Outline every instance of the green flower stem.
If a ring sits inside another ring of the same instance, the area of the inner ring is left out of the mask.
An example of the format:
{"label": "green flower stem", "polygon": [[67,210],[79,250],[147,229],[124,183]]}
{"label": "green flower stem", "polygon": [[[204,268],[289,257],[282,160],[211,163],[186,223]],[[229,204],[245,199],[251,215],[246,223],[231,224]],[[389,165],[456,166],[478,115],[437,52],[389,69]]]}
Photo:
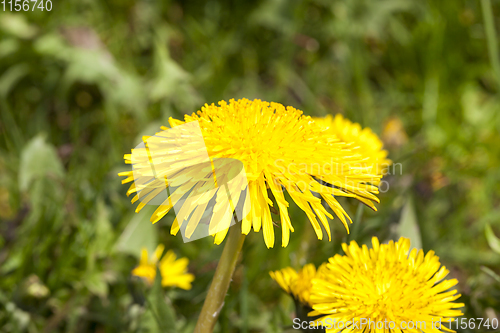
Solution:
{"label": "green flower stem", "polygon": [[222,254],[217,267],[210,287],[197,322],[194,333],[207,333],[212,332],[217,321],[219,315],[224,304],[224,300],[232,278],[238,257],[241,251],[245,236],[241,232],[241,228],[238,224],[230,228]]}
{"label": "green flower stem", "polygon": [[491,2],[491,0],[481,0],[481,5],[483,14],[483,18],[485,29],[490,60],[493,70],[497,80],[497,84],[500,84],[500,66],[499,53],[495,28],[494,17]]}

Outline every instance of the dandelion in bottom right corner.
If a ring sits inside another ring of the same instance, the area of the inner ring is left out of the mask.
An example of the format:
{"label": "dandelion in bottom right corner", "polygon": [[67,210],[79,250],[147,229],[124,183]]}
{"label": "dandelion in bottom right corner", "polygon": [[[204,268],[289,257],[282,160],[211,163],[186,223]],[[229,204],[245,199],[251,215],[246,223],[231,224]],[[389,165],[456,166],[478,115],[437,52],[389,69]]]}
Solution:
{"label": "dandelion in bottom right corner", "polygon": [[372,240],[372,250],[365,245],[360,247],[353,240],[349,245],[343,244],[344,256],[336,255],[329,259],[320,277],[313,279],[310,301],[314,310],[308,314],[312,316],[323,316],[317,320],[325,324],[328,332],[340,332],[344,330],[352,332],[440,332],[440,329],[451,332],[444,324],[453,318],[464,314],[459,309],[465,304],[453,302],[460,297],[457,290],[449,290],[459,282],[455,279],[443,280],[449,272],[440,262],[434,251],[430,251],[424,256],[423,250],[414,249],[410,252],[410,239],[401,238],[398,242],[391,241],[387,244],[380,244],[375,236]]}

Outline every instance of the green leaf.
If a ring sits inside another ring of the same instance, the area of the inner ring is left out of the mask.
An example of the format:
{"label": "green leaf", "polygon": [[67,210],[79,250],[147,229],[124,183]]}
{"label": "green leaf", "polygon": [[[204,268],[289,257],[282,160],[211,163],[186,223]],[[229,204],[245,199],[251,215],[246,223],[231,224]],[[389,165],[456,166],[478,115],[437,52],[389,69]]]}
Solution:
{"label": "green leaf", "polygon": [[5,14],[0,15],[0,29],[16,37],[26,39],[32,38],[36,34],[37,30],[35,26],[29,24],[25,16],[20,14],[3,13]]}
{"label": "green leaf", "polygon": [[131,215],[130,221],[118,240],[116,246],[116,250],[121,252],[130,254],[139,258],[143,247],[147,249],[150,254],[154,251],[158,243],[158,237],[156,227],[150,222],[149,218],[156,208],[156,206],[146,205],[139,213]]}
{"label": "green leaf", "polygon": [[95,232],[95,236],[93,240],[94,245],[96,250],[96,254],[100,256],[106,256],[112,243],[114,235],[113,228],[109,219],[109,210],[102,200],[99,200],[97,204],[97,208]]}
{"label": "green leaf", "polygon": [[487,267],[483,266],[481,266],[481,270],[485,273],[491,277],[498,283],[500,283],[500,276],[497,274],[492,270]]}
{"label": "green leaf", "polygon": [[102,297],[106,297],[108,294],[109,290],[107,282],[102,273],[98,272],[91,272],[93,273],[86,274],[84,279],[83,280],[85,285],[88,289],[89,291],[95,295]]}
{"label": "green leaf", "polygon": [[5,274],[15,270],[19,268],[23,263],[23,258],[22,253],[20,250],[9,255],[5,262],[3,262],[0,268],[0,273]]}
{"label": "green leaf", "polygon": [[29,71],[29,66],[25,63],[19,63],[6,70],[0,78],[0,97],[6,97],[12,89]]}
{"label": "green leaf", "polygon": [[21,191],[27,190],[34,179],[45,177],[49,177],[62,178],[64,175],[64,169],[54,146],[46,142],[44,135],[38,135],[27,144],[22,151],[21,156],[19,172],[19,187]]}
{"label": "green leaf", "polygon": [[461,98],[461,101],[464,119],[469,123],[476,126],[488,126],[488,124],[491,124],[491,119],[495,112],[496,107],[496,103],[485,98],[486,94],[482,94],[481,89],[474,85],[470,84],[465,87],[465,88]]}
{"label": "green leaf", "polygon": [[95,228],[94,233],[87,248],[87,270],[92,272],[95,268],[96,260],[98,258],[104,258],[108,256],[114,243],[115,237],[111,223],[109,219],[109,212],[107,207],[101,199],[98,199],[96,207]]}
{"label": "green leaf", "polygon": [[155,58],[156,76],[150,84],[150,97],[153,101],[157,101],[167,97],[174,96],[179,93],[179,86],[188,84],[191,75],[187,72],[168,55],[168,50],[159,39],[155,45]]}
{"label": "green leaf", "polygon": [[500,254],[500,239],[496,237],[492,230],[490,225],[488,223],[485,228],[485,232],[486,238],[491,249],[498,254]]}
{"label": "green leaf", "polygon": [[14,53],[19,50],[20,46],[20,41],[14,38],[8,38],[10,39],[5,39],[1,41],[0,42],[0,58],[8,56]]}
{"label": "green leaf", "polygon": [[421,249],[422,247],[421,237],[418,224],[412,198],[408,198],[403,208],[401,217],[399,223],[398,232],[400,237],[410,238],[411,243],[411,248]]}
{"label": "green leaf", "polygon": [[161,274],[158,268],[154,284],[147,297],[149,308],[153,315],[158,325],[160,332],[170,333],[174,333],[178,332],[176,325],[176,319],[175,311],[171,302],[169,298],[165,297],[163,289],[161,283]]}

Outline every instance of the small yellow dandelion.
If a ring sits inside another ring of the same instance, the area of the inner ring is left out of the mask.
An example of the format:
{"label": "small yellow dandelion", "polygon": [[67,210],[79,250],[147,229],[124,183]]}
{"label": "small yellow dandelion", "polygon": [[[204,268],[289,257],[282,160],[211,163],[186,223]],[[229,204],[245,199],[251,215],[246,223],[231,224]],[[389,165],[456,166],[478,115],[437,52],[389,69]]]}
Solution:
{"label": "small yellow dandelion", "polygon": [[369,167],[371,172],[377,174],[383,174],[385,169],[393,163],[387,158],[388,152],[383,149],[383,143],[377,135],[369,128],[362,128],[360,124],[351,122],[340,114],[336,114],[335,117],[328,115],[322,118],[313,118],[320,127],[328,130],[328,132],[336,136],[342,141],[347,143],[346,148],[351,150],[352,152],[360,154],[364,158],[362,162],[367,167]]}
{"label": "small yellow dandelion", "polygon": [[146,248],[142,248],[139,266],[133,269],[132,275],[140,277],[144,279],[148,284],[152,285],[155,279],[156,275],[157,268],[157,264],[164,250],[164,246],[160,244],[156,249],[151,257],[148,256],[148,252]]}
{"label": "small yellow dandelion", "polygon": [[159,264],[160,272],[162,276],[162,286],[166,287],[169,286],[175,286],[187,290],[191,289],[191,283],[194,279],[194,275],[187,272],[187,267],[189,263],[188,259],[184,258],[176,259],[176,256],[172,250],[169,250]]}
{"label": "small yellow dandelion", "polygon": [[[440,265],[439,259],[431,250],[424,256],[423,250],[414,249],[410,252],[410,239],[401,238],[398,242],[391,241],[387,244],[380,244],[376,236],[372,240],[372,250],[365,245],[360,248],[356,242],[342,245],[345,255],[336,255],[329,260],[321,276],[312,280],[312,289],[310,299],[314,311],[310,312],[310,316],[324,315],[318,321],[325,323],[339,322],[350,332],[377,332],[381,331],[377,324],[386,327],[390,325],[388,332],[436,332],[436,324],[441,321],[445,323],[448,319],[463,315],[459,308],[465,304],[452,302],[460,297],[456,290],[448,290],[458,283],[457,279],[443,280],[449,272],[445,267]],[[340,331],[335,326],[326,328],[328,333]],[[354,322],[358,327],[352,326]]]}
{"label": "small yellow dandelion", "polygon": [[[262,228],[266,247],[273,247],[275,242],[274,224],[281,227],[282,246],[286,247],[289,242],[290,232],[294,231],[288,212],[289,203],[285,197],[285,191],[296,204],[305,212],[313,227],[318,239],[322,239],[325,231],[330,240],[331,234],[328,218],[333,219],[333,215],[326,210],[321,202],[326,202],[348,231],[348,224],[353,222],[335,197],[349,197],[357,199],[375,210],[374,202],[379,202],[377,195],[381,176],[360,165],[366,160],[365,150],[347,144],[328,131],[319,127],[312,119],[295,108],[256,100],[219,101],[219,106],[206,104],[197,113],[185,116],[185,121],[170,119],[171,128],[198,121],[204,145],[210,160],[224,159],[241,161],[249,184],[235,198],[250,198],[249,212],[242,217],[241,232],[247,235],[252,229],[258,233]],[[150,220],[154,223],[158,221],[183,200],[183,194],[199,191],[208,181],[194,182],[188,180],[193,178],[188,172],[195,170],[201,148],[197,146],[187,153],[178,149],[162,152],[153,152],[144,146],[137,154],[140,158],[135,161],[130,153],[125,155],[125,162],[133,165],[134,171],[123,172],[118,175],[127,177],[122,183],[134,182],[128,191],[128,195],[138,192],[140,186],[147,186],[136,212],[162,192],[168,179],[155,179],[155,174],[165,174],[157,168],[172,168],[171,173],[181,174],[176,170],[182,170],[178,188],[156,210]],[[177,217],[170,229],[174,235],[184,226],[188,238],[200,223],[210,225],[209,234],[215,237],[215,243],[220,244],[226,236],[228,225],[214,227],[222,218],[231,217],[238,200],[229,204],[217,196],[222,192],[212,188],[195,200],[198,204],[183,205],[177,213]],[[188,132],[176,139],[176,143],[188,144],[191,140]],[[161,161],[152,172],[149,161],[153,158]],[[279,215],[279,221],[274,220],[270,208]],[[137,193],[131,202],[140,200]],[[158,135],[159,140],[165,140],[164,136]],[[166,132],[168,127],[161,127]]]}
{"label": "small yellow dandelion", "polygon": [[302,304],[311,307],[310,296],[312,285],[312,279],[318,277],[325,268],[323,264],[317,271],[314,264],[306,264],[302,269],[297,272],[293,268],[289,267],[276,271],[270,273],[271,277],[279,284],[282,289]]}
{"label": "small yellow dandelion", "polygon": [[161,260],[160,259],[164,251],[164,246],[160,244],[156,249],[151,257],[149,259],[147,249],[143,248],[141,252],[140,265],[133,269],[132,275],[143,278],[149,285],[152,285],[156,277],[157,267],[159,267],[162,280],[161,281],[163,287],[178,287],[187,290],[191,289],[191,283],[194,279],[194,275],[187,272],[187,267],[190,261],[186,258],[181,258],[177,260],[176,256],[172,250],[169,250]]}

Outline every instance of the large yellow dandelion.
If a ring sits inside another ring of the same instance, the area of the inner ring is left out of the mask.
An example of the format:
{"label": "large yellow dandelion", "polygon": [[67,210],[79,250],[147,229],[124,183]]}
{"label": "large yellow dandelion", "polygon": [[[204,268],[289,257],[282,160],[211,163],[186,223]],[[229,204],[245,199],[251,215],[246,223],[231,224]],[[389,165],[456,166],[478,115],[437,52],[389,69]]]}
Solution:
{"label": "large yellow dandelion", "polygon": [[[240,161],[244,169],[248,186],[236,185],[243,192],[232,195],[233,200],[227,201],[216,188],[211,188],[191,205],[182,208],[172,226],[171,233],[176,234],[181,227],[185,227],[188,239],[199,224],[209,224],[209,231],[218,245],[225,238],[229,224],[215,227],[219,220],[232,216],[235,207],[242,198],[249,199],[251,204],[239,227],[244,235],[253,229],[256,233],[262,229],[266,247],[273,247],[275,241],[274,226],[280,227],[283,248],[289,243],[290,232],[294,231],[288,212],[289,203],[284,192],[307,214],[319,240],[323,238],[325,232],[331,238],[329,220],[334,218],[322,205],[322,200],[329,206],[348,231],[348,224],[353,222],[335,197],[350,197],[358,200],[375,210],[374,202],[379,202],[377,196],[381,176],[360,165],[366,160],[363,149],[350,149],[348,145],[327,130],[319,127],[310,117],[303,115],[302,111],[276,103],[270,103],[258,100],[241,100],[220,101],[218,106],[205,104],[197,113],[185,116],[184,121],[169,119],[172,130],[179,126],[197,122],[210,160],[227,159]],[[172,165],[183,167],[183,176],[176,179],[178,192],[170,193],[150,219],[154,223],[161,219],[170,209],[183,200],[183,194],[190,191],[200,192],[206,182],[193,182],[190,172],[196,169],[197,155],[177,149],[161,153],[149,151],[147,147],[133,150],[132,154],[125,155],[126,163],[132,164],[135,170],[119,174],[128,177],[122,183],[134,181],[127,194],[137,193],[146,184],[149,188],[143,192],[144,198],[137,208],[136,212],[161,192],[161,186],[165,186],[166,179],[154,179],[160,168],[171,169],[170,173],[178,176],[179,172],[173,169]],[[155,159],[161,160],[152,174],[149,170],[148,160]],[[184,140],[186,145],[190,143],[189,133],[185,133],[179,140]],[[136,202],[140,197],[136,194],[131,201]],[[140,159],[134,160],[136,150]],[[170,128],[162,127],[165,132]],[[157,158],[162,153],[165,157]]]}
{"label": "large yellow dandelion", "polygon": [[369,128],[362,128],[360,124],[352,122],[344,117],[340,114],[336,114],[335,117],[328,115],[322,118],[313,118],[321,128],[329,130],[327,131],[336,136],[342,141],[346,143],[346,148],[354,152],[359,152],[360,155],[364,156],[363,164],[370,169],[371,172],[375,174],[383,174],[392,163],[389,159],[387,159],[388,152],[383,149],[383,143],[377,135]]}
{"label": "large yellow dandelion", "polygon": [[336,255],[329,260],[321,277],[313,279],[310,300],[314,310],[308,315],[313,316],[324,315],[318,321],[330,324],[336,321],[340,325],[327,327],[327,332],[337,332],[339,327],[343,327],[350,332],[381,332],[386,328],[385,332],[435,332],[439,322],[445,323],[450,319],[463,314],[458,308],[463,307],[463,303],[454,303],[460,296],[456,290],[448,290],[458,283],[457,279],[443,280],[449,272],[445,267],[440,265],[439,259],[431,250],[424,256],[423,250],[414,249],[410,252],[410,240],[402,238],[397,242],[391,241],[387,244],[379,244],[378,238],[373,237],[371,250],[365,244],[360,248],[354,240],[349,245],[343,244],[344,256]]}

